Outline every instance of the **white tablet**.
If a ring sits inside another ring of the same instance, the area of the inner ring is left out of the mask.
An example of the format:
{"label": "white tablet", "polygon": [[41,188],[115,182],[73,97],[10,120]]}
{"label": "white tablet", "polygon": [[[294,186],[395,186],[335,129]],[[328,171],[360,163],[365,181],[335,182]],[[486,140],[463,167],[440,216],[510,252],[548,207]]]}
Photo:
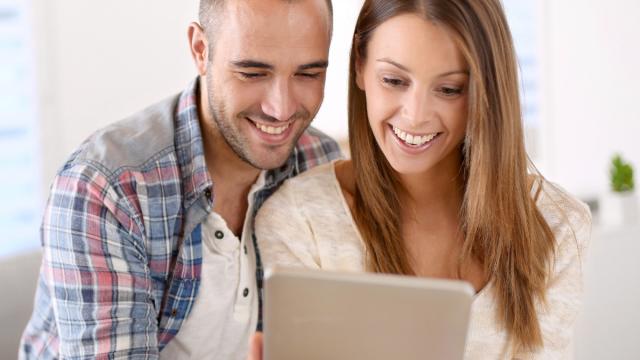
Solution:
{"label": "white tablet", "polygon": [[264,360],[384,360],[397,359],[408,360],[441,359],[454,360],[463,358],[471,305],[474,294],[472,286],[466,282],[390,275],[333,272],[301,269],[282,269],[278,268],[266,271],[264,289]]}

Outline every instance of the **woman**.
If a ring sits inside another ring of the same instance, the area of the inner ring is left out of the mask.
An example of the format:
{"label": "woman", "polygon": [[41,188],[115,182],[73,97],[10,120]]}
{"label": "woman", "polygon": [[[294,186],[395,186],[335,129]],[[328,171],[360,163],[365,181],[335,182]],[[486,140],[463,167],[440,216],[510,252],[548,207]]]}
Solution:
{"label": "woman", "polygon": [[352,160],[337,162],[316,168],[288,182],[266,202],[256,220],[256,233],[265,267],[274,264],[349,271],[364,271],[467,280],[478,292],[473,302],[466,359],[518,358],[561,358],[569,355],[573,325],[579,307],[581,290],[581,261],[590,231],[590,216],[587,207],[538,175],[525,153],[514,48],[500,0],[366,0],[360,14],[352,43],[349,90],[349,125]]}

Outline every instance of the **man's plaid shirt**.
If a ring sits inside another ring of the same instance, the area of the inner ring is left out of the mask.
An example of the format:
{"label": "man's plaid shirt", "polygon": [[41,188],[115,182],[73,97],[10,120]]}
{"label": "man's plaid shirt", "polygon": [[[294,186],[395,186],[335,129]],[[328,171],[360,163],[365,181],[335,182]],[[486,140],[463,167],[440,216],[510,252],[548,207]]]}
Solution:
{"label": "man's plaid shirt", "polygon": [[[159,352],[177,333],[197,298],[202,260],[201,224],[213,208],[212,183],[206,168],[197,107],[198,80],[182,93],[96,133],[77,150],[59,172],[53,183],[42,226],[43,258],[33,315],[23,335],[20,351],[20,358],[133,358],[138,359],[157,358]],[[255,195],[256,211],[284,180],[317,165],[341,156],[337,143],[316,130],[310,128],[300,139],[292,155],[282,168],[267,173],[265,187]],[[262,270],[258,259],[258,279],[262,279]]]}

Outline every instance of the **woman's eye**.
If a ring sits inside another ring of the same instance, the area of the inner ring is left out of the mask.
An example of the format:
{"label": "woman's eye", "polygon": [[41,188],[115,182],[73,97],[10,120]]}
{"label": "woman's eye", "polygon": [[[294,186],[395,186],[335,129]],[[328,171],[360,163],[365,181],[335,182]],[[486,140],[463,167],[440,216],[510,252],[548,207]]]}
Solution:
{"label": "woman's eye", "polygon": [[384,83],[393,87],[400,87],[405,85],[405,82],[401,79],[395,78],[383,77],[382,80]]}
{"label": "woman's eye", "polygon": [[444,95],[447,96],[453,96],[460,95],[462,92],[462,88],[448,87],[441,87],[439,91]]}

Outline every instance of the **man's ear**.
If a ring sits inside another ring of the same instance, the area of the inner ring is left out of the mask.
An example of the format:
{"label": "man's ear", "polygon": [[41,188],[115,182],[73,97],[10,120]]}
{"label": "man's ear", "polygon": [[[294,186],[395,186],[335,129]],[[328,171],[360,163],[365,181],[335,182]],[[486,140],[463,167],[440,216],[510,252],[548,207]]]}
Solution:
{"label": "man's ear", "polygon": [[206,75],[207,68],[207,64],[209,60],[209,45],[205,30],[197,22],[193,22],[189,25],[188,34],[189,42],[191,53],[199,74],[202,76]]}

